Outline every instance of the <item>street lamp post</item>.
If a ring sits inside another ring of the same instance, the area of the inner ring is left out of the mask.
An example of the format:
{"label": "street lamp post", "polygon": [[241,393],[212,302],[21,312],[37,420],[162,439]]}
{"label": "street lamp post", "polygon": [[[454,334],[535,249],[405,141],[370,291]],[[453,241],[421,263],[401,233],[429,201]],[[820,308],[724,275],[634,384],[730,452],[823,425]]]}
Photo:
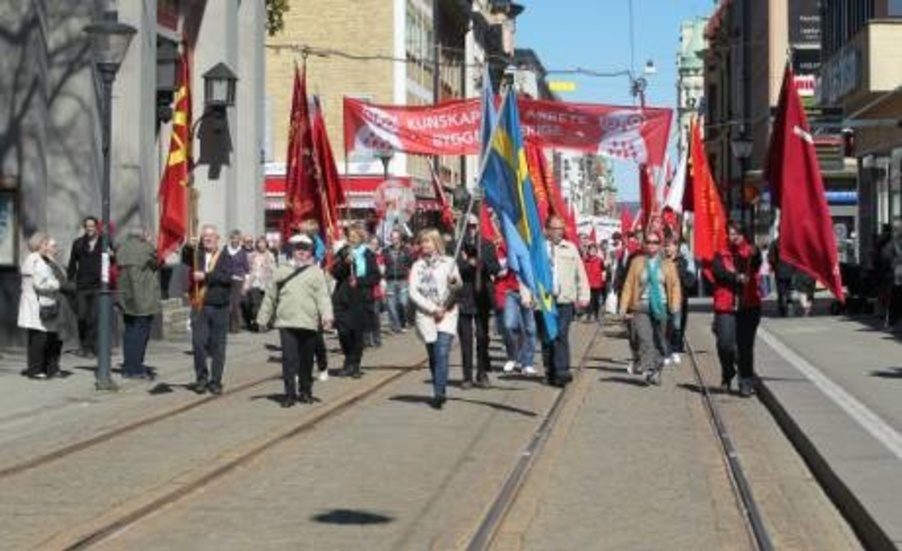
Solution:
{"label": "street lamp post", "polygon": [[[738,187],[740,214],[743,226],[746,225],[746,213],[747,209],[745,193],[746,181],[746,177],[748,161],[751,156],[753,147],[753,143],[744,132],[731,141],[731,146],[734,157],[736,157],[740,165],[740,183]],[[753,240],[754,238],[754,227],[746,226],[746,231],[750,231]],[[754,222],[754,217],[752,217],[752,225]]]}
{"label": "street lamp post", "polygon": [[373,155],[381,161],[383,168],[383,177],[386,181],[389,176],[388,168],[393,156],[393,148],[389,145],[377,147]]}
{"label": "street lamp post", "polygon": [[101,79],[103,97],[102,106],[102,149],[104,166],[101,193],[101,207],[102,231],[100,237],[100,246],[102,253],[101,284],[98,308],[98,362],[95,378],[95,386],[97,390],[110,391],[118,389],[111,379],[111,337],[112,305],[109,274],[110,260],[110,226],[111,158],[110,154],[112,114],[111,104],[113,83],[133,37],[138,32],[135,28],[118,21],[118,13],[114,10],[105,10],[99,20],[87,26],[84,30],[91,38],[95,67]]}

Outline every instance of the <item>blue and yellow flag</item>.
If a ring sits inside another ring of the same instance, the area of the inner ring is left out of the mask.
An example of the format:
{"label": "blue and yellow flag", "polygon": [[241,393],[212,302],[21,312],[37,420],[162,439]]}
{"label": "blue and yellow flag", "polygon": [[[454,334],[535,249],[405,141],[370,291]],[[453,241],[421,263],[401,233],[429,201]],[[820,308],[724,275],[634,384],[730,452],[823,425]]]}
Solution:
{"label": "blue and yellow flag", "polygon": [[558,329],[556,311],[553,298],[553,279],[546,242],[540,220],[532,183],[529,175],[516,98],[514,94],[507,92],[504,97],[495,127],[490,135],[490,143],[483,147],[485,155],[480,182],[485,194],[485,199],[498,217],[507,246],[509,266],[530,289],[543,317],[546,339],[555,339]]}

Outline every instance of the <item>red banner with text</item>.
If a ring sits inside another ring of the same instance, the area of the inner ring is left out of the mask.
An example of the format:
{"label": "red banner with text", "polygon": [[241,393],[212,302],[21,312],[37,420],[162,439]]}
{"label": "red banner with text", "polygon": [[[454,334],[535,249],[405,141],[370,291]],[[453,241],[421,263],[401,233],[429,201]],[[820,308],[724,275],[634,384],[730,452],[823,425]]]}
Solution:
{"label": "red banner with text", "polygon": [[[517,98],[524,137],[542,147],[575,150],[587,153],[595,153],[659,167],[663,165],[672,116],[672,109],[557,102]],[[479,99],[454,100],[428,106],[397,106],[377,105],[346,97],[344,103],[345,153],[368,151],[388,147],[400,152],[431,155],[478,155],[480,151],[481,108]]]}

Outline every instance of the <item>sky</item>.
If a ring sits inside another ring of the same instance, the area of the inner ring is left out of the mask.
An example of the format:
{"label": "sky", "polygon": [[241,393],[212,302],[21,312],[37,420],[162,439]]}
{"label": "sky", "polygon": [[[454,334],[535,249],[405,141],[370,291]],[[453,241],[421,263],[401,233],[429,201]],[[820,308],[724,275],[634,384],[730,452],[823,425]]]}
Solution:
{"label": "sky", "polygon": [[[630,0],[518,0],[526,9],[517,19],[516,47],[533,49],[547,70],[582,68],[602,72],[610,72],[630,69],[631,58],[630,35]],[[635,74],[640,75],[647,60],[653,59],[657,73],[647,77],[648,83],[646,94],[647,105],[674,108],[676,100],[676,59],[681,21],[711,14],[716,4],[714,0],[632,0],[633,12]],[[549,80],[563,80],[576,82],[576,91],[559,94],[563,100],[608,104],[631,105],[633,100],[629,88],[629,79],[625,76],[606,78],[572,75],[549,76]],[[617,161],[615,165],[615,178],[620,201],[638,201],[638,176],[634,164]]]}

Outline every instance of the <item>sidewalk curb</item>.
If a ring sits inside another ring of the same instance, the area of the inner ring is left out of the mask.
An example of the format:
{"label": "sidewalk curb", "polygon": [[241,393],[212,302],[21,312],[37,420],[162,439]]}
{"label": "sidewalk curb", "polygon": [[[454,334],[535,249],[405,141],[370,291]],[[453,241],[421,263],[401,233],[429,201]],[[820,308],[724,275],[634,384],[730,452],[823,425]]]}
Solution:
{"label": "sidewalk curb", "polygon": [[[860,500],[833,469],[827,459],[808,437],[789,412],[784,404],[771,389],[769,383],[761,378],[758,385],[758,397],[774,418],[782,431],[811,470],[819,484],[834,503],[866,548],[874,550],[897,550],[898,548]],[[772,339],[779,341],[777,337],[762,328],[758,331],[763,331]]]}

